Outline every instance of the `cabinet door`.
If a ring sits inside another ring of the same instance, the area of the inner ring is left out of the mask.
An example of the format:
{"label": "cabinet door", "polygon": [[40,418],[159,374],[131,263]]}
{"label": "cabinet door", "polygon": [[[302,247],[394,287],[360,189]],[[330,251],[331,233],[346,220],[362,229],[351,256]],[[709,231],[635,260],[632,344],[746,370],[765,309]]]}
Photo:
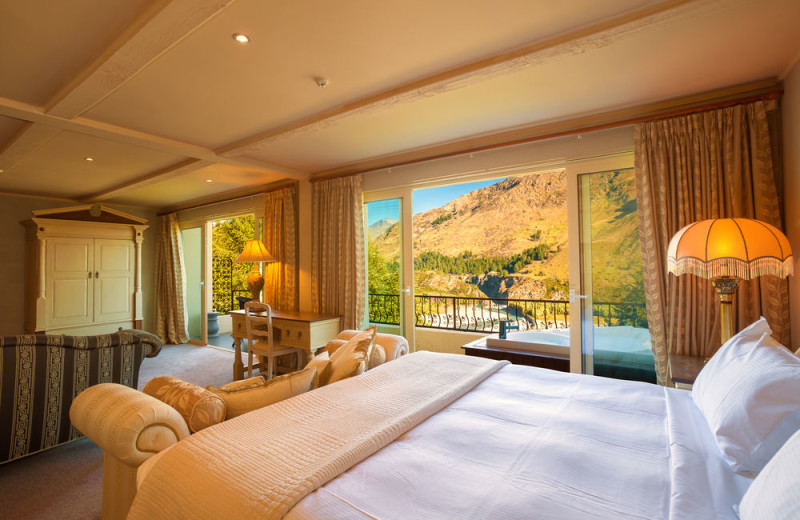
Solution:
{"label": "cabinet door", "polygon": [[132,320],[133,316],[134,276],[135,271],[133,242],[126,240],[96,239],[94,245],[94,264],[95,268],[94,291],[94,319],[95,323],[124,320]]}
{"label": "cabinet door", "polygon": [[46,328],[50,329],[65,326],[87,324],[93,322],[93,238],[52,238],[47,240],[46,253],[46,292],[48,296],[46,302],[48,321]]}

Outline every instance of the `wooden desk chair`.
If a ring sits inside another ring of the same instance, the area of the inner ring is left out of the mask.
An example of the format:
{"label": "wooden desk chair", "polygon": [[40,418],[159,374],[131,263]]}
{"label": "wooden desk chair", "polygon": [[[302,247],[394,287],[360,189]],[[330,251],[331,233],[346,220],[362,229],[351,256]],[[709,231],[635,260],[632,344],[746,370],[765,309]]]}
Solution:
{"label": "wooden desk chair", "polygon": [[[266,304],[255,302],[247,302],[244,307],[246,332],[248,344],[248,377],[252,377],[253,368],[258,368],[261,373],[265,373],[262,360],[266,358],[268,368],[266,372],[268,380],[273,377],[275,357],[297,353],[298,364],[302,361],[304,353],[303,349],[292,347],[286,347],[274,348],[274,337],[271,307]],[[253,364],[253,358],[254,354],[262,358],[259,363]]]}

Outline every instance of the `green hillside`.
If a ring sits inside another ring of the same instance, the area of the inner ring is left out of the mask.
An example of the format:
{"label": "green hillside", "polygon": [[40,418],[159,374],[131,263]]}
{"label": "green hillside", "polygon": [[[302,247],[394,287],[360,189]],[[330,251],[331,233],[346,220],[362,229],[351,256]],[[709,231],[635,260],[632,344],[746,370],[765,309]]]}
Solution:
{"label": "green hillside", "polygon": [[[568,275],[566,176],[563,170],[509,178],[489,187],[468,193],[442,207],[413,216],[413,230],[416,294],[429,294],[528,299],[566,300],[569,286]],[[633,170],[592,174],[584,189],[589,189],[591,217],[593,292],[596,301],[644,301],[641,286],[641,256],[639,248]],[[400,287],[394,278],[399,271],[399,223],[383,222],[370,231],[369,252],[370,269],[375,271],[375,288]]]}

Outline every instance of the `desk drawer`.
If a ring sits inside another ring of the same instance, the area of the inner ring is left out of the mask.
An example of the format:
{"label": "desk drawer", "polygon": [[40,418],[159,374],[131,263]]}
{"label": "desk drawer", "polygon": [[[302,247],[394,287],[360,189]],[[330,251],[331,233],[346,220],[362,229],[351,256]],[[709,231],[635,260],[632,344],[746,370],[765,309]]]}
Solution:
{"label": "desk drawer", "polygon": [[306,350],[310,350],[310,337],[309,324],[302,322],[286,321],[273,319],[273,326],[276,342],[282,345],[287,346],[303,348]]}

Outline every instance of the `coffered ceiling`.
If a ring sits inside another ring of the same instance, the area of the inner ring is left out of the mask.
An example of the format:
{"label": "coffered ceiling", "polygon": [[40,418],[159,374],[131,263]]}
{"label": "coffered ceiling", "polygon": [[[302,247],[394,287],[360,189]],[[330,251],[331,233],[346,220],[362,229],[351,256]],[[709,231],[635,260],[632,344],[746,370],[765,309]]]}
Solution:
{"label": "coffered ceiling", "polygon": [[[338,172],[362,171],[515,137],[535,136],[554,125],[564,127],[605,114],[723,88],[775,83],[791,68],[800,51],[800,3],[796,0],[572,0],[560,3],[549,0],[405,0],[401,2],[297,0],[289,2],[258,0],[70,0],[0,0],[0,192],[168,208],[217,197],[244,193],[286,179],[303,179]],[[252,42],[242,46],[231,37],[236,33],[248,34]]]}

